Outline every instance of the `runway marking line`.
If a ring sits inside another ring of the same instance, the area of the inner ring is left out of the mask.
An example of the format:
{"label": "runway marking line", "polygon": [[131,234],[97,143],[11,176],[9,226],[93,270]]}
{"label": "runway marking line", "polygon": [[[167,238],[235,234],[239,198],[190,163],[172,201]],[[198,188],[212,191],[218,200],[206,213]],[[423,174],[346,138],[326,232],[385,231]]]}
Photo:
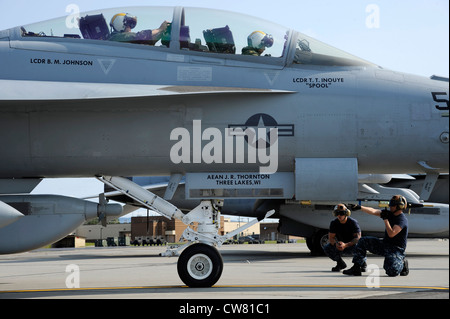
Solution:
{"label": "runway marking line", "polygon": [[[417,286],[397,286],[385,285],[375,288],[369,288],[363,285],[217,285],[210,288],[282,288],[328,288],[371,289],[377,290],[382,289],[415,289],[449,291],[449,287],[439,287]],[[151,289],[175,289],[177,288],[194,289],[187,286],[138,286],[134,287],[102,287],[80,288],[70,288],[48,289],[13,290],[5,291],[0,291],[0,294],[5,293],[21,293],[44,292],[65,292],[88,291],[115,290]]]}

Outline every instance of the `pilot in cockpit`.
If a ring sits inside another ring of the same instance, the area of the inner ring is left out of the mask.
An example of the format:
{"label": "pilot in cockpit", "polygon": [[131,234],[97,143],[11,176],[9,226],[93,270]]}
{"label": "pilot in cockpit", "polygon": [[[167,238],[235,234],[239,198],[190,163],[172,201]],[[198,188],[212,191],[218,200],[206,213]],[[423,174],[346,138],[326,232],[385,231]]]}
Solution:
{"label": "pilot in cockpit", "polygon": [[271,34],[265,34],[267,33],[260,31],[254,31],[249,35],[247,39],[248,43],[248,46],[243,48],[242,51],[242,55],[248,55],[259,56],[263,53],[266,48],[269,48],[273,46],[274,40]]}
{"label": "pilot in cockpit", "polygon": [[170,23],[168,21],[164,21],[158,29],[150,30],[146,30],[140,31],[136,33],[130,31],[136,26],[137,22],[137,17],[131,15],[127,13],[117,13],[111,20],[110,25],[112,29],[112,33],[109,40],[114,41],[139,43],[154,44],[161,39],[164,33],[167,29]]}

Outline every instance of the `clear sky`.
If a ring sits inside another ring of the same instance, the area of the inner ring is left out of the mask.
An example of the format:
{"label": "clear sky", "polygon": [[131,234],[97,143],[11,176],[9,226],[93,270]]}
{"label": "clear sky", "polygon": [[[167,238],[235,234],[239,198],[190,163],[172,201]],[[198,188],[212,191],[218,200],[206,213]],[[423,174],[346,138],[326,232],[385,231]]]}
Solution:
{"label": "clear sky", "polygon": [[[181,6],[202,7],[240,12],[269,20],[304,33],[345,51],[389,69],[426,76],[437,75],[449,77],[449,0],[318,0],[314,1],[294,0],[261,1],[249,0],[228,0],[224,1],[208,0],[135,0],[126,1],[108,0],[43,0],[39,1],[19,0],[0,0],[0,10],[3,14],[0,20],[0,30],[67,15],[66,9],[69,4],[76,4],[82,12],[96,9],[129,6]],[[58,193],[75,196],[83,196],[92,192],[84,180],[76,180],[73,185],[56,181],[45,181],[38,187],[37,192]],[[100,182],[94,180],[92,189],[96,191],[103,188]]]}

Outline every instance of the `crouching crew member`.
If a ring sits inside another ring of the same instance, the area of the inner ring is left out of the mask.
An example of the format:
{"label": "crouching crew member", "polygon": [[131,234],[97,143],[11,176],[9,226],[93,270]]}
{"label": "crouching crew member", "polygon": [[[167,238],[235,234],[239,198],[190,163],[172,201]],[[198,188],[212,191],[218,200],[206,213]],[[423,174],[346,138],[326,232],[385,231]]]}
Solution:
{"label": "crouching crew member", "polygon": [[354,265],[352,268],[342,271],[345,275],[361,276],[360,266],[366,261],[366,252],[369,251],[375,254],[380,255],[385,257],[383,266],[388,276],[405,276],[409,274],[408,262],[405,257],[405,252],[407,244],[408,228],[408,221],[403,211],[407,206],[406,198],[400,195],[394,195],[389,202],[389,210],[379,210],[369,207],[354,205],[351,206],[353,210],[361,209],[362,211],[371,215],[377,216],[382,218],[385,225],[385,234],[383,239],[372,237],[362,237],[355,248],[353,260]]}
{"label": "crouching crew member", "polygon": [[351,254],[352,256],[355,247],[361,237],[361,230],[357,220],[350,217],[351,211],[343,204],[339,204],[334,209],[333,213],[336,218],[330,223],[329,234],[329,243],[324,248],[325,254],[332,260],[337,262],[336,266],[332,268],[332,271],[337,272],[348,267],[342,258],[343,254]]}

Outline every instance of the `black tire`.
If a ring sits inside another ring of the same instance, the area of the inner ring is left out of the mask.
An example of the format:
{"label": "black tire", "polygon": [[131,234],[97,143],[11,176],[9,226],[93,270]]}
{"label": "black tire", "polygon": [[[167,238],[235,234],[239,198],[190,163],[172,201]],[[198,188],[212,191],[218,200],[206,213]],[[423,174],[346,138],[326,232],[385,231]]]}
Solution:
{"label": "black tire", "polygon": [[220,279],[223,269],[223,261],[221,256],[217,249],[209,245],[199,243],[201,244],[195,244],[190,246],[183,251],[178,260],[177,268],[180,279],[189,287],[211,287]]}
{"label": "black tire", "polygon": [[324,256],[325,254],[323,250],[323,248],[328,242],[328,231],[323,229],[319,229],[313,236],[309,238],[307,238],[307,246],[310,250],[312,256]]}
{"label": "black tire", "polygon": [[318,237],[319,245],[322,250],[329,242],[329,231],[323,229]]}
{"label": "black tire", "polygon": [[308,249],[312,252],[313,250],[313,238],[311,237],[307,237],[306,240],[306,244]]}

